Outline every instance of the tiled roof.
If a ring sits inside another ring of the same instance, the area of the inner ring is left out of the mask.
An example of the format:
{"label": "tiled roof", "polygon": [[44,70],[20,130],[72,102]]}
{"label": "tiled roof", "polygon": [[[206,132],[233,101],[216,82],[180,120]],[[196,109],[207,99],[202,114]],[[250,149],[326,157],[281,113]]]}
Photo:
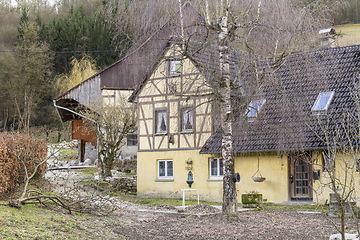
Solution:
{"label": "tiled roof", "polygon": [[[343,141],[344,134],[340,134],[342,130],[341,124],[350,116],[352,120],[357,117],[352,113],[356,110],[356,106],[353,95],[358,79],[360,67],[360,45],[325,49],[290,56],[278,70],[268,75],[257,96],[267,101],[254,122],[247,122],[242,113],[235,121],[233,128],[233,146],[234,152],[280,151],[321,149],[326,147],[325,135],[329,136],[332,142],[338,142]],[[316,115],[310,111],[319,93],[330,91],[336,91],[326,114]],[[218,133],[208,139],[200,153],[221,153],[221,133]]]}

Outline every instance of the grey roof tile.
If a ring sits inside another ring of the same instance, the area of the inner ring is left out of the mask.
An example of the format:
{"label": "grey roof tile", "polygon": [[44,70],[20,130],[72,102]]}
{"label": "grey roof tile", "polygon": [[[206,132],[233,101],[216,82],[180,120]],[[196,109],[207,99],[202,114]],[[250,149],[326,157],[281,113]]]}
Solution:
{"label": "grey roof tile", "polygon": [[[262,86],[262,97],[267,100],[257,119],[252,123],[248,123],[241,118],[234,121],[233,134],[233,140],[234,152],[280,151],[293,150],[306,150],[326,147],[326,143],[320,139],[325,136],[323,130],[324,124],[318,124],[322,122],[328,124],[329,134],[340,141],[341,136],[335,136],[336,131],[345,132],[339,126],[340,122],[344,120],[344,114],[356,111],[356,106],[353,95],[354,88],[358,81],[358,76],[360,68],[360,45],[326,49],[290,56],[277,72],[269,76],[268,80]],[[313,115],[311,109],[318,95],[321,91],[335,91],[334,97],[325,115]],[[221,153],[221,134],[217,133],[209,138],[201,150],[200,153]],[[246,75],[242,77],[246,79]]]}

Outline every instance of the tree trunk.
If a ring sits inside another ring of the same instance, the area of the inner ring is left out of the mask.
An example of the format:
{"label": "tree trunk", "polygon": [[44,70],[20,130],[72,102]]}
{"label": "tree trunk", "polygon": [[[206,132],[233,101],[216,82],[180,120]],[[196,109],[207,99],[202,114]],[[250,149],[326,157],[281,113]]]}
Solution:
{"label": "tree trunk", "polygon": [[105,177],[112,177],[112,173],[111,173],[113,162],[113,160],[111,159],[107,159],[105,163]]}
{"label": "tree trunk", "polygon": [[229,220],[237,216],[237,199],[236,186],[233,180],[234,168],[233,148],[232,129],[232,115],[230,79],[229,53],[228,40],[228,11],[224,10],[224,14],[222,17],[220,24],[221,30],[218,37],[220,72],[221,76],[220,87],[221,113],[222,144],[223,173],[223,198],[222,209],[223,217]]}

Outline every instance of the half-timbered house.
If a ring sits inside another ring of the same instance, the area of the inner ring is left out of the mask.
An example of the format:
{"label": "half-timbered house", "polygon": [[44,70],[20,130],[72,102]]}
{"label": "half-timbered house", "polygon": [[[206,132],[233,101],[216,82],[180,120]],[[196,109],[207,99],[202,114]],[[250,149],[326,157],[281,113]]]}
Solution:
{"label": "half-timbered house", "polygon": [[[189,59],[184,59],[179,53],[177,45],[171,45],[165,48],[163,58],[153,67],[154,71],[149,74],[139,86],[133,94],[132,101],[137,103],[138,113],[138,194],[156,197],[179,197],[180,189],[186,187],[186,181],[189,171],[193,171],[195,179],[207,179],[206,163],[203,156],[199,154],[201,148],[213,133],[212,102],[210,97],[211,89],[206,83],[204,77]],[[220,190],[219,182],[215,182],[214,188]],[[220,192],[215,193],[207,192],[215,198]]]}
{"label": "half-timbered house", "polygon": [[[328,163],[327,154],[332,141],[340,136],[339,124],[344,122],[345,113],[356,112],[356,101],[353,94],[358,82],[360,45],[326,49],[291,56],[257,88],[254,94],[246,93],[246,89],[234,90],[234,100],[240,95],[247,95],[246,108],[235,118],[233,131],[235,162],[235,171],[240,173],[241,181],[237,183],[238,201],[241,201],[241,193],[256,191],[262,193],[265,200],[272,202],[297,201],[312,201],[325,202],[331,190],[325,186],[329,179],[326,171]],[[197,189],[202,200],[221,201],[222,191],[221,132],[217,132],[216,103],[213,98],[216,87],[212,82],[211,76],[204,68],[204,64],[214,65],[208,55],[203,53],[191,58],[182,57],[181,44],[170,42],[129,99],[138,105],[138,195],[150,197],[182,197],[181,189],[189,188],[187,181],[190,170],[193,178],[192,189]],[[334,167],[339,171],[338,176],[344,176],[342,161],[344,155],[338,151],[335,160]],[[238,59],[235,53],[231,61],[232,78],[236,77]],[[243,82],[251,75],[251,71],[244,71]],[[325,140],[331,135],[331,140]]]}

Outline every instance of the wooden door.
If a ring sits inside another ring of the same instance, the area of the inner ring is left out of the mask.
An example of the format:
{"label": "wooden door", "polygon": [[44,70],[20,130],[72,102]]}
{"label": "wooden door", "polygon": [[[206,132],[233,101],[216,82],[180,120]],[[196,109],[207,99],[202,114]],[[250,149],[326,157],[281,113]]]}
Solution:
{"label": "wooden door", "polygon": [[312,173],[311,156],[311,152],[301,152],[297,153],[289,155],[290,172],[290,194],[291,200],[311,200],[313,196],[312,187]]}

